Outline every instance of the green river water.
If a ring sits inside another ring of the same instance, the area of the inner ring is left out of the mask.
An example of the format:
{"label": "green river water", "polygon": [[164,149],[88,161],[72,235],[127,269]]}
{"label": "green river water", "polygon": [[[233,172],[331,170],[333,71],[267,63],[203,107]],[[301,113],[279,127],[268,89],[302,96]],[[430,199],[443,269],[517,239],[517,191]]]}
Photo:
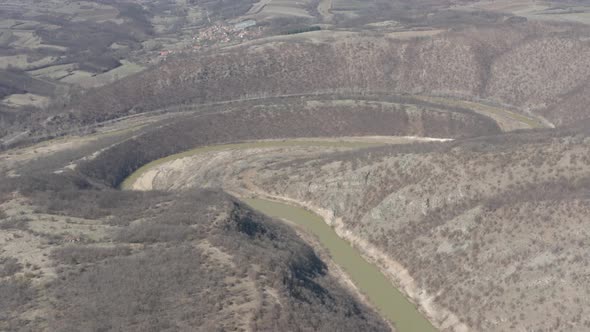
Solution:
{"label": "green river water", "polygon": [[354,283],[360,290],[379,311],[383,317],[393,323],[399,332],[423,332],[436,331],[432,325],[400,291],[392,285],[376,266],[366,261],[355,248],[346,241],[340,238],[330,226],[325,223],[321,217],[302,208],[283,203],[255,198],[257,199],[244,199],[245,202],[255,209],[271,217],[282,218],[301,226],[308,232],[315,235],[323,246],[327,249],[335,263],[342,267]]}
{"label": "green river water", "polygon": [[[358,288],[379,311],[383,317],[393,323],[399,332],[424,332],[437,331],[432,325],[400,291],[389,282],[376,266],[366,261],[355,248],[346,241],[340,238],[330,226],[326,224],[321,217],[302,208],[287,204],[257,198],[257,199],[244,199],[252,208],[272,217],[284,219],[301,226],[308,232],[316,236],[321,244],[328,250],[334,262],[342,268]],[[322,146],[356,148],[379,145],[374,143],[358,142],[292,141],[279,141],[252,142],[202,147],[163,158],[147,164],[136,171],[123,182],[122,189],[131,189],[132,184],[146,171],[158,165],[180,158],[207,152],[235,149],[298,146]]]}

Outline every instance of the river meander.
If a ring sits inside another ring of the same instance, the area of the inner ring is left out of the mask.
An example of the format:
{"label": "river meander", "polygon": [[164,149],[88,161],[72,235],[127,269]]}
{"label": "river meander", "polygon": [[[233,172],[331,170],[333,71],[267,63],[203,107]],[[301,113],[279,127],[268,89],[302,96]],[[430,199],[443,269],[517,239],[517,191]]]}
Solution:
{"label": "river meander", "polygon": [[[309,233],[314,235],[330,254],[334,262],[343,269],[355,285],[377,309],[383,317],[393,323],[399,332],[423,332],[436,331],[430,322],[416,308],[386,277],[377,266],[365,260],[357,249],[353,247],[346,241],[340,238],[332,228],[319,216],[303,208],[283,203],[257,198],[243,199],[253,208],[269,216],[286,220],[299,226]],[[286,146],[310,145],[337,146],[349,148],[357,148],[378,145],[374,143],[359,142],[293,141],[288,141],[253,142],[202,147],[163,158],[152,162],[139,169],[126,179],[121,188],[126,189],[131,189],[135,181],[140,178],[142,174],[152,168],[167,162],[201,153],[233,149],[241,149]]]}

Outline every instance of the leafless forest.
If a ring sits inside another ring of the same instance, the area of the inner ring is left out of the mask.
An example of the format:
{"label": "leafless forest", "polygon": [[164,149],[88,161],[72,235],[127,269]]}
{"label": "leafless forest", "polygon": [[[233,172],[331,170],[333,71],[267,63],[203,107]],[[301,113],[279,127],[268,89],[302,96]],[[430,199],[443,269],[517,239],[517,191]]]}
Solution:
{"label": "leafless forest", "polygon": [[[439,331],[590,331],[588,267],[590,147],[590,8],[584,1],[334,0],[277,1],[199,0],[51,0],[42,2],[29,0],[0,2],[0,331],[387,331],[395,328],[353,284],[316,240],[296,227],[253,210],[240,199],[255,196],[295,203],[321,215],[340,237],[351,243],[368,261],[373,262]],[[154,161],[196,148],[233,143],[295,141],[298,146],[223,150],[163,160],[143,175],[135,172]],[[123,190],[122,182],[133,174],[147,186],[145,191]],[[373,142],[364,146],[303,145],[310,142]]]}

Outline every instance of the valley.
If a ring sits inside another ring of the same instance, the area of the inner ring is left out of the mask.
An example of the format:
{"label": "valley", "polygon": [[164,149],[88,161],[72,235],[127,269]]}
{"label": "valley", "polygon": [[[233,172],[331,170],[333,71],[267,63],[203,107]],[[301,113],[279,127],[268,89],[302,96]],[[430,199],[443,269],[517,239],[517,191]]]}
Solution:
{"label": "valley", "polygon": [[392,322],[398,331],[436,331],[429,321],[416,311],[413,304],[407,301],[402,293],[392,287],[390,282],[376,267],[369,264],[349,245],[344,241],[319,217],[310,213],[304,209],[281,203],[260,199],[246,199],[247,203],[256,209],[272,217],[285,219],[303,226],[305,230],[317,236],[322,246],[326,247],[337,264],[345,269],[346,273],[351,276],[354,283],[386,318]]}
{"label": "valley", "polygon": [[496,1],[216,0],[28,1],[0,3],[0,331],[583,331],[590,330],[588,268],[590,185],[590,22],[585,1]]}

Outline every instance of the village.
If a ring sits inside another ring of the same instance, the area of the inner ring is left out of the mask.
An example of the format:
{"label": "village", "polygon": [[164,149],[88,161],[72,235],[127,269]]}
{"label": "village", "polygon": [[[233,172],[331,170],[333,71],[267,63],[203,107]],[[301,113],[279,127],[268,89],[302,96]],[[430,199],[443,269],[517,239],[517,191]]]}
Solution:
{"label": "village", "polygon": [[256,26],[257,22],[253,20],[247,20],[236,24],[227,24],[223,22],[217,22],[206,28],[199,30],[196,35],[192,37],[188,46],[183,48],[175,49],[167,49],[159,51],[159,57],[163,60],[173,54],[199,51],[200,49],[216,46],[222,44],[226,44],[239,43],[243,41],[250,40],[260,37],[263,32],[263,28],[260,26]]}

